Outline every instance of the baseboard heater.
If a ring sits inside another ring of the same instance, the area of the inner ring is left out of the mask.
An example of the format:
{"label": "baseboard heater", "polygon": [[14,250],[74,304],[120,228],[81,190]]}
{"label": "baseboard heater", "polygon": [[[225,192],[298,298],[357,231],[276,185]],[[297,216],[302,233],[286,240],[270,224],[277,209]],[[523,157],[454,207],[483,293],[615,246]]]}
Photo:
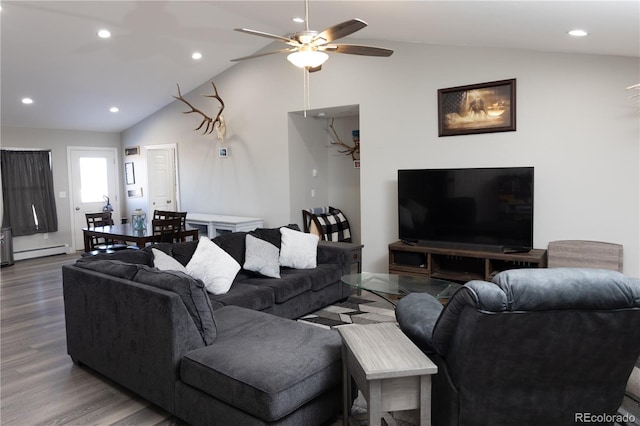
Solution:
{"label": "baseboard heater", "polygon": [[14,260],[22,260],[40,257],[62,254],[67,254],[69,249],[69,245],[67,244],[55,246],[31,249],[20,251],[14,251]]}

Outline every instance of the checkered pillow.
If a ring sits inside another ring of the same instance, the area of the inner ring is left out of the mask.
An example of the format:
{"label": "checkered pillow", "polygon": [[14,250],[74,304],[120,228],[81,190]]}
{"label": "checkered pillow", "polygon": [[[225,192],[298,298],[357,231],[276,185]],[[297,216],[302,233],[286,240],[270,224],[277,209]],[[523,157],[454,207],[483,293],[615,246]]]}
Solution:
{"label": "checkered pillow", "polygon": [[334,209],[328,213],[317,215],[316,217],[322,228],[325,235],[326,240],[331,241],[343,241],[350,242],[351,238],[349,222],[344,215],[339,209]]}

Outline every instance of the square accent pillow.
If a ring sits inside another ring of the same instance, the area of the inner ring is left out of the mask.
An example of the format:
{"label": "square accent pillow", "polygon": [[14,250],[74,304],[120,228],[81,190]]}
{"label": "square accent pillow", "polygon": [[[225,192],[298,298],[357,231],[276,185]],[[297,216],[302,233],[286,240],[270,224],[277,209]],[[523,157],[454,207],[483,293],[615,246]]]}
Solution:
{"label": "square accent pillow", "polygon": [[256,272],[264,276],[274,278],[281,278],[280,273],[280,266],[279,261],[280,249],[269,242],[261,239],[247,233],[246,238],[246,245],[245,260],[243,268],[250,271]]}
{"label": "square accent pillow", "polygon": [[285,227],[280,228],[281,236],[280,265],[283,266],[298,269],[314,269],[317,265],[317,247],[319,239],[316,235],[295,231]]}
{"label": "square accent pillow", "polygon": [[186,268],[182,264],[172,257],[168,255],[162,251],[152,247],[153,259],[153,265],[158,269],[163,271],[170,270],[178,271],[186,273]]}
{"label": "square accent pillow", "polygon": [[190,261],[186,266],[187,273],[194,278],[202,280],[207,291],[217,295],[226,293],[230,288],[234,279],[241,268],[240,264],[230,255],[207,237],[203,236],[199,238],[198,245]]}

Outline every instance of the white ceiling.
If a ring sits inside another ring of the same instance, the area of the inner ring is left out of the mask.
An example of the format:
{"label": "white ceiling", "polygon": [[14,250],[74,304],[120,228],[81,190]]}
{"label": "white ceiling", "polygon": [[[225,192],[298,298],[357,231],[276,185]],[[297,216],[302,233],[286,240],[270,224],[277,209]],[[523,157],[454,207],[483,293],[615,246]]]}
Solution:
{"label": "white ceiling", "polygon": [[[171,102],[177,82],[186,93],[233,65],[230,59],[252,54],[268,45],[271,40],[235,32],[233,28],[244,27],[281,35],[301,30],[304,25],[292,22],[293,16],[304,16],[304,1],[136,1],[3,1],[1,13],[1,124],[9,126],[120,132]],[[640,57],[640,1],[630,1],[354,1],[312,0],[310,6],[310,28],[318,31],[351,18],[361,18],[370,25],[353,35],[349,41],[357,44],[357,38],[377,40],[375,44],[385,48],[385,40],[433,44],[532,49],[532,50]],[[590,32],[589,37],[571,38],[565,31],[579,27]],[[107,27],[114,35],[108,40],[97,39],[96,32]],[[198,63],[190,58],[195,49],[204,55]],[[33,105],[24,105],[19,101],[24,97],[34,98]],[[109,108],[115,105],[121,109],[117,114],[110,113]]]}

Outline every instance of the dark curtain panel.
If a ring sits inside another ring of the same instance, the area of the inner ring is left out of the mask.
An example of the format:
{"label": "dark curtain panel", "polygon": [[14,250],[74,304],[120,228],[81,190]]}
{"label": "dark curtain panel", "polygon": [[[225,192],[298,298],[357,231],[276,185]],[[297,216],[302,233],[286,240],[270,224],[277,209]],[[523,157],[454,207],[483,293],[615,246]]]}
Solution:
{"label": "dark curtain panel", "polygon": [[50,161],[50,151],[23,151],[1,150],[1,159],[2,192],[4,203],[3,222],[2,227],[11,226],[13,236],[19,236],[58,231],[58,225],[53,184],[53,176]]}

